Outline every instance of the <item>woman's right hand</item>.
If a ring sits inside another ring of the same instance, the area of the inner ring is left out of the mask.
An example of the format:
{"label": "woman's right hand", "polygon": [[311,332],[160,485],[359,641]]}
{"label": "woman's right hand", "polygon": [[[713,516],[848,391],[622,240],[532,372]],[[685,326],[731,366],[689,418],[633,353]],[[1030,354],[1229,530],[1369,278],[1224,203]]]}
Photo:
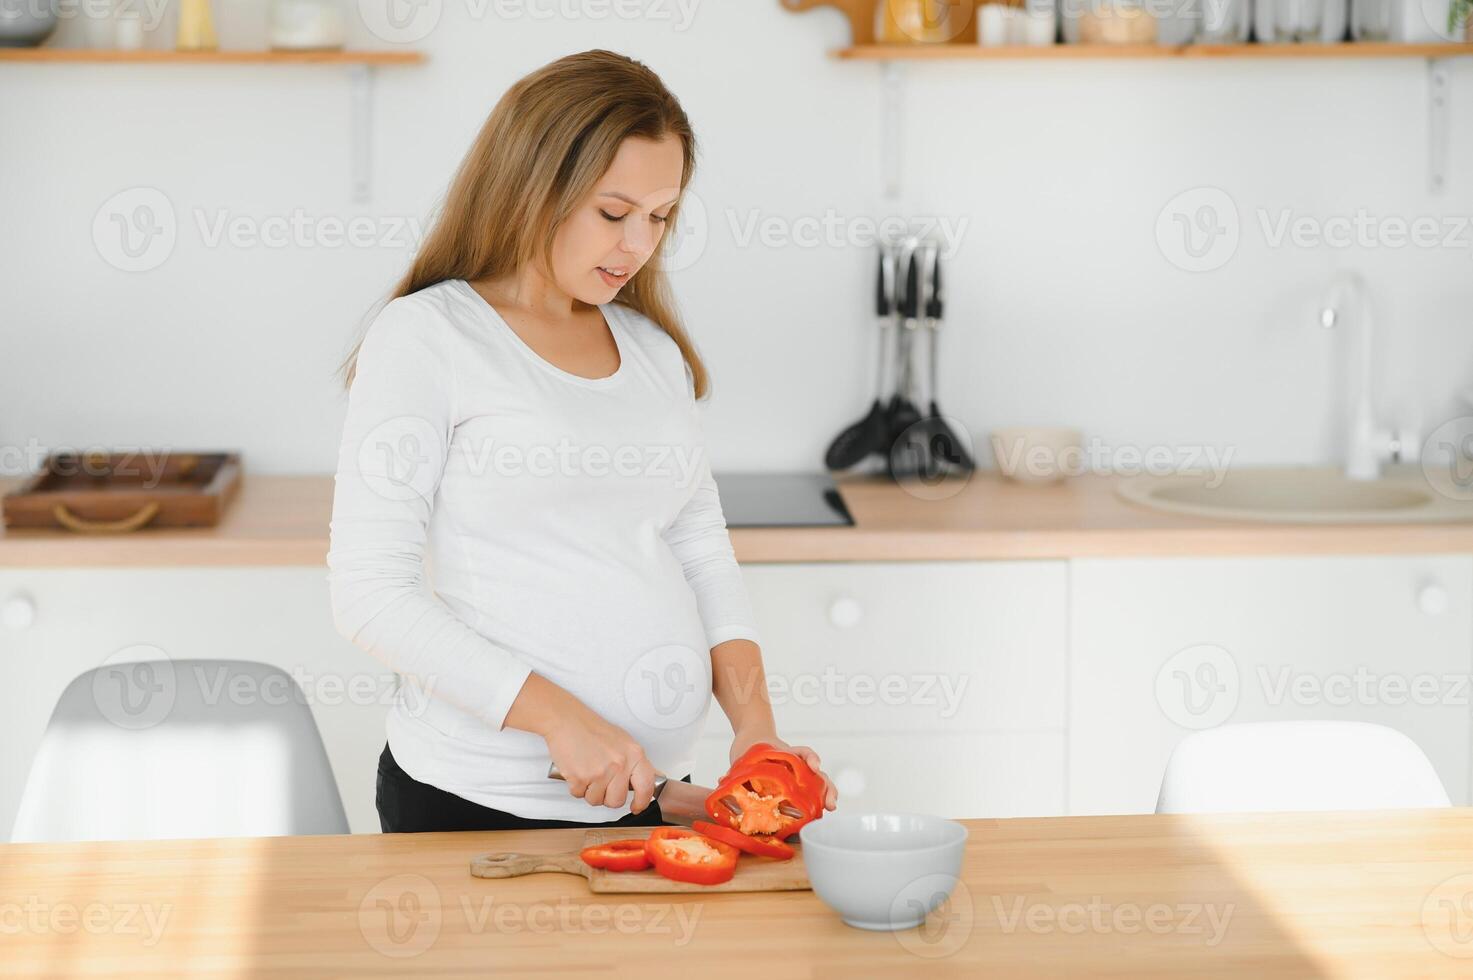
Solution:
{"label": "woman's right hand", "polygon": [[552,758],[566,781],[571,795],[586,800],[590,805],[617,808],[629,800],[630,789],[635,792],[630,811],[637,814],[647,808],[653,797],[655,771],[640,745],[623,729],[607,722],[586,707],[580,712],[571,713],[567,720],[545,736]]}

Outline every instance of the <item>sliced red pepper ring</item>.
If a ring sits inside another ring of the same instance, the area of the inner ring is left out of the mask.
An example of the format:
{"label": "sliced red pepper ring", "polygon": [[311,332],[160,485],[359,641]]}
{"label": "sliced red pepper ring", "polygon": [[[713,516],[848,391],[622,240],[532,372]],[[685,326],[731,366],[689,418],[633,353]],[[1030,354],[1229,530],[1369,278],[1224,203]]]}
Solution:
{"label": "sliced red pepper ring", "polygon": [[669,879],[703,885],[718,884],[729,880],[735,875],[739,850],[731,845],[680,827],[658,827],[645,842],[645,851],[656,871]]}
{"label": "sliced red pepper ring", "polygon": [[747,835],[729,827],[698,820],[693,822],[693,829],[700,834],[729,844],[748,854],[780,860],[788,860],[795,856],[796,852],[794,848],[780,840],[768,835]]}
{"label": "sliced red pepper ring", "polygon": [[798,795],[803,797],[809,805],[804,808],[816,819],[821,816],[824,809],[825,786],[822,777],[817,773],[797,754],[775,748],[769,743],[759,742],[754,744],[730,767],[732,773],[758,763],[771,763],[785,768],[794,776],[793,788]]}
{"label": "sliced red pepper ring", "polygon": [[583,849],[580,853],[581,859],[591,867],[612,871],[635,871],[650,868],[650,861],[646,853],[646,842],[642,839],[626,839],[608,842]]}
{"label": "sliced red pepper ring", "polygon": [[[706,811],[713,822],[730,827],[746,835],[773,835],[779,838],[788,838],[815,817],[810,801],[795,789],[793,775],[786,767],[770,763],[755,763],[742,768],[733,768],[705,801]],[[729,796],[741,812],[736,814],[722,802]],[[785,810],[800,814],[795,816]]]}

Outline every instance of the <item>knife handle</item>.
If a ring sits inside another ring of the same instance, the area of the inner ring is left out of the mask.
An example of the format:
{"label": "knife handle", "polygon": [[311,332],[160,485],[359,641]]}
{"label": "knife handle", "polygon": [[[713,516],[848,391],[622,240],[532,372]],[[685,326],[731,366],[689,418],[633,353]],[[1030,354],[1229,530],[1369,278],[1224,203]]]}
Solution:
{"label": "knife handle", "polygon": [[[657,773],[654,778],[653,783],[653,791],[652,800],[658,800],[668,780],[667,776],[663,774]],[[547,778],[566,781],[555,762],[550,766]]]}
{"label": "knife handle", "polygon": [[943,309],[941,266],[940,250],[936,249],[932,251],[932,258],[930,282],[930,295],[927,305],[926,316],[936,322],[942,319]]}

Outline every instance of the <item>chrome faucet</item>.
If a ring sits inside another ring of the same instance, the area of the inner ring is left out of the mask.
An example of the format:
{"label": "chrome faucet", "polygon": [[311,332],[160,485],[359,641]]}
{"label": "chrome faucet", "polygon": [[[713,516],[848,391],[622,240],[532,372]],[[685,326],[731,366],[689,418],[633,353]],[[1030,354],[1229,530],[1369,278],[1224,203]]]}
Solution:
{"label": "chrome faucet", "polygon": [[1375,416],[1372,387],[1375,359],[1373,315],[1366,282],[1359,273],[1347,271],[1336,277],[1320,313],[1320,326],[1344,333],[1344,402],[1345,476],[1353,480],[1374,480],[1380,477],[1383,464],[1402,461],[1417,451],[1417,434],[1408,428],[1390,429],[1381,427]]}

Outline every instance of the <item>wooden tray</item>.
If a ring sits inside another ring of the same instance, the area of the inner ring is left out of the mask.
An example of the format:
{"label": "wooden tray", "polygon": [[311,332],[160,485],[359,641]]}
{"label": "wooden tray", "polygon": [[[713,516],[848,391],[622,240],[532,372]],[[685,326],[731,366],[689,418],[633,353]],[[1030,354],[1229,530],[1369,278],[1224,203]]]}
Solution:
{"label": "wooden tray", "polygon": [[61,528],[80,533],[126,533],[146,527],[196,527],[217,525],[241,481],[241,458],[238,453],[173,451],[154,454],[134,452],[49,455],[40,471],[2,498],[4,523],[11,528]]}
{"label": "wooden tray", "polygon": [[[536,855],[509,852],[480,855],[471,861],[470,870],[473,876],[485,878],[504,878],[542,872],[556,872],[576,874],[587,877],[591,893],[658,893],[749,892],[810,889],[797,835],[787,841],[799,852],[787,861],[745,855],[739,856],[735,878],[717,885],[700,885],[670,880],[652,869],[638,872],[614,872],[591,868],[582,862],[577,851]],[[586,831],[582,848],[615,840],[648,838],[651,828],[596,828]]]}

